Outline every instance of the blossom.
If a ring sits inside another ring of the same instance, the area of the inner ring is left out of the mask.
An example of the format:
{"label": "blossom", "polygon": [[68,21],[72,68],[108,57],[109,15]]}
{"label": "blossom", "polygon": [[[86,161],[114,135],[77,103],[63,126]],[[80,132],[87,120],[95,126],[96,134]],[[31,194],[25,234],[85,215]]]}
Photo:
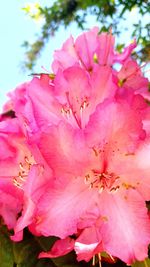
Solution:
{"label": "blossom", "polygon": [[[15,233],[14,240],[18,240],[22,239],[23,232],[22,229],[32,221],[32,219],[38,198],[40,197],[40,190],[44,185],[46,177],[46,175],[43,175],[44,171],[42,166],[44,164],[38,155],[37,150],[36,153],[37,163],[33,156],[35,148],[31,148],[26,139],[22,131],[19,126],[18,118],[8,118],[0,122],[0,144],[1,148],[0,153],[0,190],[1,194],[0,201],[0,213],[5,223],[10,229],[14,229]],[[22,213],[21,219],[20,217],[18,221],[18,213]],[[49,173],[50,176],[50,170]]]}
{"label": "blossom", "polygon": [[[145,201],[149,199],[150,191],[149,182],[149,171],[148,162],[143,163],[141,160],[143,153],[149,158],[149,134],[148,137],[142,123],[147,106],[141,95],[133,96],[131,100],[122,98],[106,101],[98,105],[95,112],[91,117],[85,129],[76,129],[63,122],[57,126],[50,126],[47,132],[43,132],[38,143],[39,149],[44,158],[53,171],[55,179],[54,186],[47,190],[40,200],[37,208],[36,215],[39,219],[33,226],[40,234],[47,236],[54,235],[63,239],[81,230],[88,229],[95,227],[95,231],[99,233],[94,242],[93,255],[97,246],[102,248],[110,254],[120,258],[129,264],[136,259],[141,260],[145,258],[147,254],[147,249],[150,239],[150,228]],[[84,244],[84,238],[78,238],[75,244],[75,250],[79,253],[85,254],[84,250],[80,249],[79,244]],[[89,245],[93,243],[93,237],[89,233]],[[58,219],[61,218],[61,227]],[[48,149],[48,144],[52,145]]]}
{"label": "blossom", "polygon": [[[150,197],[149,175],[150,141],[149,118],[150,107],[146,103],[145,98],[148,82],[143,76],[136,62],[131,59],[131,53],[136,44],[135,41],[124,49],[123,53],[119,54],[114,50],[114,38],[111,33],[98,34],[98,28],[94,29],[78,37],[75,43],[72,37],[64,44],[61,50],[55,52],[53,65],[54,75],[43,74],[22,85],[10,94],[11,106],[15,113],[23,141],[21,158],[19,155],[13,166],[18,169],[18,162],[25,173],[25,182],[20,182],[21,175],[15,174],[16,185],[23,188],[22,212],[20,216],[13,226],[15,231],[14,240],[20,240],[24,228],[28,226],[29,230],[35,235],[54,236],[60,238],[49,252],[40,254],[41,257],[53,257],[64,255],[73,249],[77,252],[77,259],[88,261],[97,254],[100,260],[101,252],[105,251],[111,256],[119,258],[128,264],[132,264],[136,260],[143,260],[147,255],[147,248],[150,241],[150,222],[145,203]],[[7,149],[7,144],[2,144],[4,151],[8,151],[8,162],[9,166],[12,149]],[[118,71],[113,67],[116,62],[120,63],[122,68]],[[17,139],[15,149],[20,147],[20,139]],[[26,153],[32,154],[32,163],[30,160],[31,156],[25,157]]]}
{"label": "blossom", "polygon": [[18,124],[17,125],[16,118],[12,120],[4,120],[0,122],[0,144],[1,148],[0,153],[0,189],[1,193],[0,202],[0,213],[4,220],[8,228],[13,228],[16,222],[18,212],[20,212],[22,208],[23,199],[22,190],[19,190],[23,182],[22,178],[19,174],[20,169],[19,165],[23,158],[22,150],[19,149],[24,146],[22,146],[22,139]]}
{"label": "blossom", "polygon": [[26,135],[30,136],[30,138],[34,137],[35,141],[35,135],[38,139],[40,132],[44,132],[46,128],[51,125],[57,125],[62,121],[66,121],[74,127],[81,128],[85,127],[89,119],[89,117],[94,111],[98,103],[103,101],[105,98],[113,96],[117,90],[117,86],[112,81],[113,77],[111,68],[106,66],[97,66],[91,75],[90,75],[83,69],[78,66],[73,66],[63,71],[59,71],[53,80],[46,75],[43,75],[39,78],[35,77],[32,81],[24,85],[24,84],[18,88],[12,93],[10,95],[15,112],[21,124],[21,126]]}
{"label": "blossom", "polygon": [[[14,92],[9,94],[12,101],[13,108],[21,124],[21,126],[27,135],[33,136],[39,138],[40,131],[44,131],[47,126],[53,124],[58,125],[60,121],[64,120],[75,127],[84,128],[88,122],[90,115],[94,112],[97,105],[107,99],[119,94],[126,94],[131,91],[141,94],[146,98],[148,98],[148,79],[144,78],[140,69],[136,62],[132,60],[131,53],[136,45],[135,41],[125,48],[121,55],[114,50],[114,38],[111,33],[106,33],[98,34],[99,29],[95,27],[91,31],[84,33],[74,42],[72,37],[65,42],[61,50],[55,52],[53,65],[57,65],[56,69],[53,67],[55,75],[43,74],[38,77],[34,77],[33,80],[18,87]],[[121,70],[117,71],[114,64],[118,61],[121,66]],[[89,60],[89,62],[84,62],[85,60]],[[79,51],[81,55],[79,57]]]}
{"label": "blossom", "polygon": [[126,90],[129,89],[136,91],[136,93],[139,93],[144,95],[144,93],[148,95],[148,79],[144,77],[141,71],[140,66],[138,66],[137,62],[131,59],[129,60],[125,61],[117,75],[118,79],[118,84],[120,87],[124,87]]}
{"label": "blossom", "polygon": [[84,68],[89,71],[90,71],[94,68],[96,64],[103,65],[107,65],[111,66],[114,62],[124,63],[125,60],[129,58],[132,51],[136,46],[136,41],[132,42],[129,46],[124,49],[123,53],[119,54],[114,50],[114,46],[115,40],[113,35],[112,37],[111,31],[108,33],[104,33],[99,34],[99,27],[95,27],[90,31],[86,32],[82,34],[77,38],[75,42],[72,36],[65,42],[60,50],[56,50],[54,54],[54,60],[52,66],[54,73],[57,73],[58,69],[65,69],[71,66],[78,65]]}

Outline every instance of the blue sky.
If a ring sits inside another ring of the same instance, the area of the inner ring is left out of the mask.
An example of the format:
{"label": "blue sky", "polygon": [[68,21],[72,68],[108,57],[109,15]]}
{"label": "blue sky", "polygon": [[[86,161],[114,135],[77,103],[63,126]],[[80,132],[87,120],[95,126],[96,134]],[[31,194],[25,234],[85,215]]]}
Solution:
{"label": "blue sky", "polygon": [[[29,2],[33,3],[38,1],[31,1],[33,0],[25,1],[12,0],[10,1],[2,1],[1,4],[0,29],[0,34],[1,38],[0,45],[0,77],[0,111],[2,106],[6,100],[6,96],[7,92],[12,90],[21,83],[31,79],[29,75],[31,71],[24,72],[21,70],[20,65],[24,58],[24,50],[21,46],[24,41],[27,40],[33,42],[35,37],[36,33],[40,32],[40,25],[36,23],[25,15],[25,14],[21,8]],[[53,51],[58,48],[60,48],[62,44],[67,38],[71,34],[76,37],[81,31],[76,27],[75,23],[71,23],[73,24],[65,31],[62,26],[54,37],[50,39],[36,65],[35,69],[36,73],[41,71],[41,66],[43,66],[50,71],[50,67],[52,60]],[[128,20],[129,30],[130,28],[131,22],[136,22],[137,13],[133,10],[133,14]],[[131,41],[129,35],[129,31],[122,36],[121,42],[127,43]],[[96,25],[101,26],[96,23],[94,17],[89,17],[88,23],[90,28]],[[50,0],[42,0],[38,2],[44,5],[49,4]],[[53,1],[51,0],[51,4]]]}

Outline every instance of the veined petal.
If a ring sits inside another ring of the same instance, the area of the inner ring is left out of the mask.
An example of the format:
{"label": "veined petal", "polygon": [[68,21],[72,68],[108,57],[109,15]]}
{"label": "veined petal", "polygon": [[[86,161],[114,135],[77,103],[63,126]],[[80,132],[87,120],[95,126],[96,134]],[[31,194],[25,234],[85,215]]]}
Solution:
{"label": "veined petal", "polygon": [[[38,202],[40,198],[45,192],[47,188],[48,184],[50,187],[50,183],[48,183],[47,178],[48,177],[45,177],[43,168],[40,165],[36,164],[38,165],[33,165],[28,175],[28,177],[23,187],[24,194],[23,209],[22,214],[19,218],[14,229],[15,234],[14,235],[12,238],[14,241],[18,235],[19,231],[20,232],[26,227],[33,223],[35,215],[35,213],[37,209]],[[50,182],[50,177],[49,180]]]}
{"label": "veined petal", "polygon": [[148,98],[148,80],[143,74],[140,67],[137,63],[137,62],[131,59],[126,61],[125,61],[121,69],[118,73],[117,76],[119,80],[118,84],[126,90],[129,89],[146,97],[147,96]]}
{"label": "veined petal", "polygon": [[77,54],[75,50],[73,37],[71,35],[70,38],[68,38],[66,42],[65,42],[60,50],[55,50],[54,55],[54,60],[52,64],[52,68],[55,74],[59,69],[63,69],[62,70],[74,65],[77,65],[78,63],[78,59]]}
{"label": "veined petal", "polygon": [[[90,209],[91,209],[97,196],[94,190],[89,190],[80,177],[79,178],[71,179],[68,185],[63,186],[63,176],[62,178],[62,182],[56,185],[55,188],[51,188],[51,191],[49,191],[43,195],[39,202],[37,213],[38,220],[35,226],[36,230],[40,233],[45,236],[54,235],[59,237],[63,239],[70,235],[71,235],[77,232],[77,224],[80,220],[83,215]],[[61,228],[60,226],[60,222],[59,217],[61,220]]]}
{"label": "veined petal", "polygon": [[75,49],[77,53],[79,59],[81,63],[87,70],[91,70],[94,64],[94,58],[93,60],[94,55],[94,51],[95,52],[98,45],[98,41],[97,37],[98,33],[98,28],[96,27],[94,27],[91,31],[83,33],[83,34],[79,36],[75,42]]}
{"label": "veined petal", "polygon": [[87,122],[90,116],[89,107],[90,98],[92,91],[90,83],[90,78],[88,74],[85,70],[78,66],[74,66],[68,68],[62,72],[62,71],[57,72],[57,74],[54,82],[55,86],[54,90],[56,98],[60,101],[59,102],[62,106],[62,114],[66,120],[66,121],[70,123],[76,127],[83,128],[84,124],[82,122],[85,116],[85,121]]}
{"label": "veined petal", "polygon": [[16,223],[17,219],[17,214],[21,211],[22,205],[21,197],[20,199],[17,194],[15,196],[15,192],[8,193],[3,190],[0,190],[0,214],[3,218],[5,223],[9,229],[13,229]]}
{"label": "veined petal", "polygon": [[119,191],[115,194],[108,194],[104,192],[100,197],[100,202],[99,207],[101,215],[105,217],[105,221],[101,227],[101,231],[104,249],[106,251],[113,256],[115,256],[121,259],[128,264],[132,264],[136,260],[142,261],[147,257],[148,249],[148,245],[150,242],[150,222],[144,200],[136,190],[130,189],[127,191]]}
{"label": "veined petal", "polygon": [[[54,176],[59,177],[69,176],[74,177],[84,174],[85,169],[88,165],[90,161],[89,158],[90,150],[86,145],[84,137],[84,133],[79,129],[75,129],[70,125],[66,125],[68,124],[63,122],[56,126],[52,126],[48,128],[46,133],[42,133],[38,144],[39,149],[43,157],[53,172]],[[63,183],[66,183],[65,179]],[[48,147],[50,143],[50,148]]]}

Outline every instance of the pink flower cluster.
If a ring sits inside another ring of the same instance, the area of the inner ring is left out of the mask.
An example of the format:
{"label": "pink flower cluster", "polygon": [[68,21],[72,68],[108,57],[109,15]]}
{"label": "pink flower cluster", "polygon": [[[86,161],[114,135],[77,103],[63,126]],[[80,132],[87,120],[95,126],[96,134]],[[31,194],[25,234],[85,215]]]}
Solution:
{"label": "pink flower cluster", "polygon": [[136,45],[135,41],[127,47],[119,54],[114,49],[114,37],[109,33],[98,33],[99,29],[94,27],[91,31],[84,33],[75,40],[71,37],[65,42],[60,50],[55,51],[54,58],[52,65],[53,74],[42,74],[33,78],[30,82],[23,84],[10,94],[10,101],[5,105],[3,113],[0,118],[0,214],[8,228],[14,230],[13,241],[20,241],[23,237],[23,230],[26,226],[32,234],[38,236],[55,236],[59,238],[49,252],[41,252],[40,257],[56,257],[66,254],[74,249],[77,255],[77,259],[88,261],[97,254],[100,260],[101,252],[106,251],[110,257],[118,257],[129,265],[136,260],[142,260],[146,258],[150,241],[150,220],[145,202],[150,200],[150,108],[145,99],[148,94],[148,80],[144,78],[140,68],[136,61],[132,59],[131,54]]}

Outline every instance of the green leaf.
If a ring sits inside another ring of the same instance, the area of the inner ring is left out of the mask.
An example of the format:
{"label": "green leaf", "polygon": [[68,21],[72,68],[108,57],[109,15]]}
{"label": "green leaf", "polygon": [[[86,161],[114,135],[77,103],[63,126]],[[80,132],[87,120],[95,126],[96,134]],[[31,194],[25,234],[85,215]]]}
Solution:
{"label": "green leaf", "polygon": [[34,267],[56,267],[56,265],[49,259],[40,259]]}
{"label": "green leaf", "polygon": [[[63,267],[82,267],[81,263],[77,263],[65,264],[64,262]],[[62,265],[56,265],[57,267],[61,266],[62,267]],[[87,263],[86,266],[87,267]],[[85,265],[83,266],[85,267]],[[95,265],[95,267],[96,267],[96,266]]]}
{"label": "green leaf", "polygon": [[73,252],[70,253],[64,256],[56,258],[53,258],[52,260],[57,267],[76,267],[83,266],[83,264],[82,264],[78,262],[77,262],[75,253]]}
{"label": "green leaf", "polygon": [[124,44],[119,44],[116,46],[116,50],[120,53],[121,53],[123,48],[124,48]]}
{"label": "green leaf", "polygon": [[54,243],[54,241],[53,238],[37,237],[32,236],[27,230],[24,235],[24,240],[20,242],[16,243],[14,241],[13,246],[14,260],[16,264],[16,267],[56,267],[56,266],[51,259],[48,258],[44,259],[38,259],[38,256],[41,251],[44,250],[48,249],[52,244],[52,239]]}
{"label": "green leaf", "polygon": [[0,266],[5,267],[13,267],[14,261],[12,246],[12,242],[9,237],[8,231],[7,231],[6,227],[2,226],[0,226]]}
{"label": "green leaf", "polygon": [[50,250],[50,249],[55,242],[58,238],[54,237],[46,237],[42,236],[40,237],[35,237],[35,239],[38,243],[40,246],[42,250],[46,251]]}
{"label": "green leaf", "polygon": [[32,267],[36,264],[39,251],[39,247],[38,247],[36,242],[31,238],[30,238],[18,243],[13,243],[13,247],[14,257],[15,262],[17,265],[17,267]]}
{"label": "green leaf", "polygon": [[137,262],[132,265],[132,267],[149,267],[150,265],[150,259],[146,258],[148,259],[145,259],[145,260],[141,262]]}

